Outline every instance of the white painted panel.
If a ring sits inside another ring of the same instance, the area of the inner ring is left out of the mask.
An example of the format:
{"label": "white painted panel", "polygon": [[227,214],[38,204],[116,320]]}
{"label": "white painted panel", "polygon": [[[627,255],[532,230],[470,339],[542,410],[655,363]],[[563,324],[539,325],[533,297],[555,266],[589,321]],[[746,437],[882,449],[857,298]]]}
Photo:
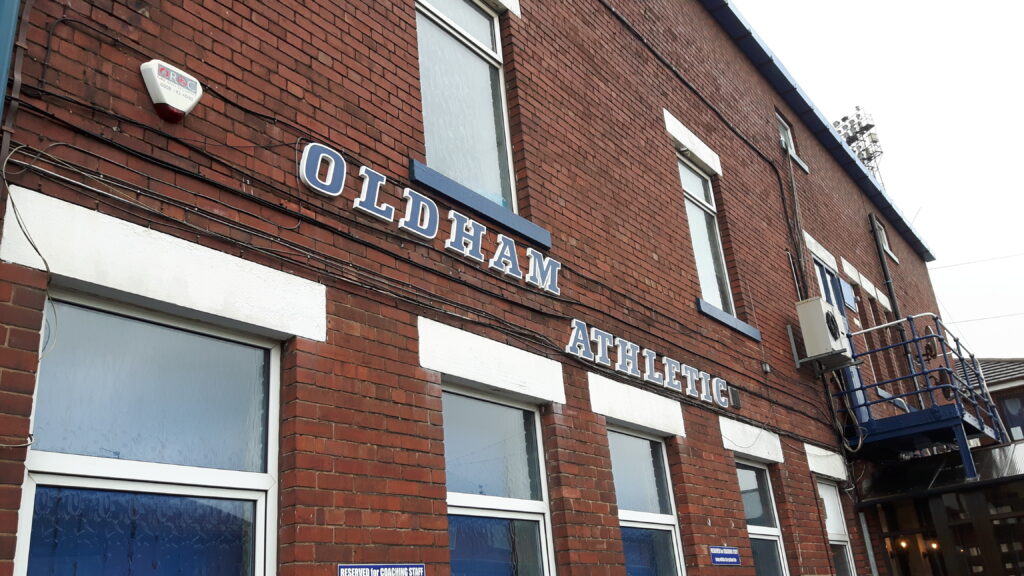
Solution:
{"label": "white painted panel", "polygon": [[632,386],[615,381],[595,373],[588,373],[588,378],[592,410],[622,424],[635,426],[660,435],[671,435],[686,436],[680,402]]}
{"label": "white painted panel", "polygon": [[861,278],[861,289],[869,298],[877,300],[878,298],[878,293],[876,288],[874,284],[869,280],[863,276]]}
{"label": "white painted panel", "polygon": [[689,159],[697,164],[702,169],[722,176],[722,169],[719,156],[708,146],[678,120],[667,110],[663,110],[666,129],[677,146],[683,149]]}
{"label": "white painted panel", "polygon": [[849,279],[850,283],[855,285],[859,285],[861,281],[859,271],[849,262],[844,258],[840,258],[842,269]]}
{"label": "white painted panel", "polygon": [[841,454],[805,443],[804,448],[807,456],[810,472],[838,480],[848,480],[848,473],[844,458]]}
{"label": "white painted panel", "polygon": [[739,455],[765,462],[782,463],[784,459],[781,443],[779,436],[773,432],[721,416],[719,418],[721,432],[723,439],[723,446]]}
{"label": "white painted panel", "polygon": [[521,16],[520,1],[518,0],[483,0],[499,13],[506,11],[510,12],[517,16]]}
{"label": "white painted panel", "polygon": [[892,312],[892,308],[891,303],[888,297],[882,291],[878,290],[876,293],[877,300],[880,306],[888,312]]}
{"label": "white painted panel", "polygon": [[838,262],[836,257],[819,243],[807,232],[803,231],[806,247],[807,245],[809,251],[833,270],[838,270]]}
{"label": "white painted panel", "polygon": [[277,336],[294,335],[320,341],[326,340],[326,286],[289,274],[20,187],[12,186],[0,249],[0,259],[38,269],[45,269],[43,264],[18,225],[10,204],[14,199],[27,231],[45,258],[58,282],[78,286],[82,284],[170,305],[265,330]]}
{"label": "white painted panel", "polygon": [[565,395],[561,363],[508,345],[422,317],[418,318],[420,363],[422,367],[464,380],[468,384],[475,384],[502,390],[537,401],[565,403]]}

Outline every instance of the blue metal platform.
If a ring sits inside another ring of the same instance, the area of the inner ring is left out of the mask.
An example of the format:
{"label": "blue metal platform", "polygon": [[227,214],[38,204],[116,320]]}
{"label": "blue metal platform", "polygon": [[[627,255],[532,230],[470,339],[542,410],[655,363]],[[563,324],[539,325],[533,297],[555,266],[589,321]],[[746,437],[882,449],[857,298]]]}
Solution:
{"label": "blue metal platform", "polygon": [[1007,443],[1008,436],[989,394],[980,365],[959,340],[948,333],[938,316],[931,314],[920,314],[850,334],[851,350],[862,349],[866,351],[853,354],[854,366],[843,369],[837,385],[840,389],[832,394],[837,415],[844,423],[846,440],[864,458],[893,457],[936,446],[954,444],[963,461],[965,475],[969,481],[977,477],[971,453],[973,447]]}

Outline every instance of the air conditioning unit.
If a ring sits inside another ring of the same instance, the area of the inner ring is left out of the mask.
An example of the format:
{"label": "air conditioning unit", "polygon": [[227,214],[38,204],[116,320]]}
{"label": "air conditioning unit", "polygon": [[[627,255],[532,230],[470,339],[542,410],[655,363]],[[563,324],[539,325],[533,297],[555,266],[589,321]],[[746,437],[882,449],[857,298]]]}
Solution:
{"label": "air conditioning unit", "polygon": [[821,297],[817,297],[796,303],[797,311],[806,352],[808,359],[815,359],[829,365],[840,366],[853,362],[845,321],[841,310]]}

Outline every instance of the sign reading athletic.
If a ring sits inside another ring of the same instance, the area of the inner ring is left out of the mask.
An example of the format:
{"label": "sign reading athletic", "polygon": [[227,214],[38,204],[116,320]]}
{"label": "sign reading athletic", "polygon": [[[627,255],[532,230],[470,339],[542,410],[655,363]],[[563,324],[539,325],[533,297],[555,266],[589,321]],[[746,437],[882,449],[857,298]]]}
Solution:
{"label": "sign reading athletic", "polygon": [[574,318],[571,322],[571,335],[564,351],[581,359],[606,366],[613,366],[609,351],[614,348],[616,352],[615,370],[642,381],[682,392],[684,388],[679,378],[685,380],[685,394],[727,409],[730,405],[727,382],[723,379],[648,349],[641,350],[641,346],[594,327],[589,327],[580,320]]}
{"label": "sign reading athletic", "polygon": [[[528,263],[525,279],[515,240],[499,233],[496,237],[496,247],[487,262],[489,268],[499,272],[509,280],[522,280],[555,295],[559,295],[558,278],[561,263],[527,246],[525,253]],[[301,181],[318,193],[336,198],[342,194],[348,165],[340,153],[322,144],[311,143],[304,148],[299,167]],[[426,240],[433,240],[438,236],[440,225],[440,212],[436,203],[428,197],[406,186],[403,192],[405,200],[404,213],[397,223],[397,228]],[[487,229],[483,224],[451,208],[447,214],[451,224],[445,248],[467,259],[482,264],[485,260],[483,245]],[[396,208],[380,199],[380,191],[386,182],[386,176],[366,166],[361,166],[358,172],[362,185],[360,194],[353,202],[354,208],[388,223],[394,223]]]}

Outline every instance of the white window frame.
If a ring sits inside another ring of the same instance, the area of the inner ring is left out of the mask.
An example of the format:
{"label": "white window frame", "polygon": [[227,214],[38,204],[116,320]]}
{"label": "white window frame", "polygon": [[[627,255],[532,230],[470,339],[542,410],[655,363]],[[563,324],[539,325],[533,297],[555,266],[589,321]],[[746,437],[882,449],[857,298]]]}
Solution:
{"label": "white window frame", "polygon": [[[718,249],[717,253],[712,255],[721,266],[722,278],[715,278],[716,284],[724,282],[727,301],[723,303],[723,311],[730,315],[735,316],[735,303],[721,236],[721,228],[715,198],[715,192],[712,180],[707,174],[678,151],[676,155],[678,163],[685,166],[707,183],[710,202],[705,198],[701,198],[685,188],[680,179],[680,186],[684,193],[684,210],[686,201],[692,201],[702,210],[713,217],[715,224],[715,234],[717,238]],[[696,254],[696,248],[693,244],[693,240],[691,235],[691,247]],[[698,267],[697,271],[699,283],[700,270]],[[702,301],[705,296],[701,290]],[[692,227],[692,223],[688,222],[688,226]]]}
{"label": "white window frame", "polygon": [[899,264],[899,260],[892,250],[890,245],[886,226],[878,219],[876,217],[875,222],[879,231],[880,240],[884,252],[897,264]]}
{"label": "white window frame", "polygon": [[800,158],[796,150],[795,139],[791,123],[786,120],[781,114],[776,113],[779,134],[780,146],[787,154],[791,158],[798,164],[802,170],[809,173],[809,169],[805,162]]}
{"label": "white window frame", "polygon": [[[827,535],[830,547],[830,556],[831,554],[831,545],[840,545],[844,547],[844,553],[852,574],[856,576],[856,568],[852,553],[852,547],[846,521],[846,517],[842,509],[842,495],[836,483],[824,480],[818,480],[816,484],[819,495],[823,502],[828,502],[825,497],[824,490],[828,490],[834,493],[840,508],[840,516],[839,520],[843,528],[843,532],[837,532],[827,531]],[[827,517],[827,504],[823,509],[825,515],[826,525],[828,529]]]}
{"label": "white window frame", "polygon": [[750,539],[766,540],[775,542],[778,552],[783,576],[789,576],[788,565],[781,525],[778,515],[778,509],[768,467],[763,464],[754,461],[737,459],[737,467],[742,466],[762,470],[767,486],[767,490],[771,498],[773,520],[776,527],[771,527],[746,524]]}
{"label": "white window frame", "polygon": [[443,393],[452,393],[484,402],[488,402],[533,413],[534,431],[536,437],[539,480],[541,500],[534,500],[502,497],[447,491],[447,515],[485,517],[518,520],[527,520],[539,522],[540,526],[542,565],[545,576],[556,574],[546,469],[541,431],[540,414],[537,406],[513,400],[500,396],[485,394],[476,389],[447,384],[443,387]]}
{"label": "white window frame", "polygon": [[504,207],[518,214],[515,171],[513,160],[506,85],[499,16],[495,11],[485,4],[474,0],[463,0],[474,5],[486,14],[492,19],[494,49],[483,45],[479,41],[449,18],[440,10],[431,5],[428,0],[417,0],[415,5],[418,12],[428,18],[485,60],[489,65],[498,69],[498,80],[500,91],[500,107],[502,126],[505,136],[504,151],[498,152],[504,154],[508,168],[509,204]]}
{"label": "white window frame", "polygon": [[669,464],[667,457],[667,446],[664,439],[623,427],[609,426],[608,433],[613,432],[657,443],[661,446],[661,460],[665,476],[664,480],[667,488],[670,513],[663,514],[626,510],[618,507],[620,527],[627,527],[649,529],[671,532],[676,571],[679,576],[685,576],[681,538],[671,478]]}
{"label": "white window frame", "polygon": [[[268,350],[268,389],[266,455],[266,472],[249,472],[127,460],[40,451],[29,448],[26,459],[26,474],[22,492],[14,566],[14,576],[27,575],[36,490],[38,486],[54,486],[230,499],[254,502],[256,506],[253,565],[255,574],[271,576],[277,573],[277,538],[278,508],[277,487],[279,442],[280,346],[278,342],[150,310],[74,292],[52,289],[45,308],[52,311],[51,299],[161,325],[258,347]],[[34,430],[37,403],[34,397],[30,427]]]}

